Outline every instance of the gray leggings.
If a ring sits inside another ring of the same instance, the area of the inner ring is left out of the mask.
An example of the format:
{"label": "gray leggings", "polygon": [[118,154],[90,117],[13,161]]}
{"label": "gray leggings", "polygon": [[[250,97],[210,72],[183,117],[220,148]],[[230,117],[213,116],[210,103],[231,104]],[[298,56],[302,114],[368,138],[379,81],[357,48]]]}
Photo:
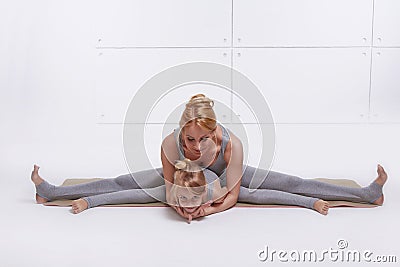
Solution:
{"label": "gray leggings", "polygon": [[[312,209],[315,202],[320,199],[327,200],[342,200],[356,202],[367,202],[371,203],[377,199],[382,195],[382,186],[374,182],[368,186],[360,188],[354,188],[343,186],[334,185],[311,179],[303,179],[299,177],[273,171],[262,170],[251,166],[244,166],[244,172],[242,178],[238,201],[241,202],[259,204],[275,204],[294,205],[306,207]],[[148,203],[161,201],[165,203],[165,185],[163,177],[162,168],[156,168],[123,175],[113,178],[105,179],[78,185],[64,186],[54,186],[45,181],[36,187],[37,194],[49,200],[66,199],[75,199],[82,198],[86,200],[89,208],[107,204],[138,203]],[[260,181],[260,185],[257,190],[249,191],[250,180],[256,181]],[[209,171],[204,173],[208,181],[220,178],[215,173]]]}

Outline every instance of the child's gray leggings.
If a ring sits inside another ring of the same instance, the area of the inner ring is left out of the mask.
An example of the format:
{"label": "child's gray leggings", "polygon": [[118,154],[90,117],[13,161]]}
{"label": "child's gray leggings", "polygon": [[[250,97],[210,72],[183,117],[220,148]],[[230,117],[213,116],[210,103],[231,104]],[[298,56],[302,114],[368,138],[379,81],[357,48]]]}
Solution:
{"label": "child's gray leggings", "polygon": [[[368,186],[360,188],[355,188],[330,184],[311,179],[303,179],[299,177],[277,172],[264,170],[249,166],[244,166],[244,172],[242,178],[238,201],[242,202],[258,204],[274,204],[295,205],[309,208],[313,208],[314,203],[319,199],[328,200],[342,200],[356,202],[367,202],[371,203],[377,199],[382,195],[382,186],[374,182]],[[36,191],[38,195],[49,200],[64,199],[73,199],[82,198],[86,200],[89,208],[107,204],[138,203],[148,203],[161,201],[165,203],[165,185],[163,177],[162,168],[158,168],[122,175],[115,178],[110,178],[82,184],[67,186],[54,186],[45,181],[36,187]],[[221,179],[215,173],[206,169],[205,175],[208,181],[215,179]],[[261,183],[257,190],[248,191],[251,179]]]}

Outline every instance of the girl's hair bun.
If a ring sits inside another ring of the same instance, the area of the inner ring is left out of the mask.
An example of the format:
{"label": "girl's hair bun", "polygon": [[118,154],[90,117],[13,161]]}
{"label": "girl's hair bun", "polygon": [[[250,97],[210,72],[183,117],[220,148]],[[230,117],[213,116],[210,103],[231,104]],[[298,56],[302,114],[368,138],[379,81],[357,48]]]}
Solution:
{"label": "girl's hair bun", "polygon": [[187,170],[188,168],[188,162],[191,160],[187,159],[183,159],[185,160],[176,160],[175,163],[175,169],[178,170]]}

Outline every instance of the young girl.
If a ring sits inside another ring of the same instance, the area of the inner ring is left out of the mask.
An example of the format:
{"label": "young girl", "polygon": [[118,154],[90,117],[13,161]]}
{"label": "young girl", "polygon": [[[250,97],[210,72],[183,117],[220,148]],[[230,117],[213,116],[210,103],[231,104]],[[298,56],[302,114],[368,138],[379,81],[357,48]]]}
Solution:
{"label": "young girl", "polygon": [[221,203],[226,195],[228,191],[226,187],[221,188],[221,186],[217,176],[214,177],[211,175],[204,176],[204,172],[210,172],[206,169],[202,170],[200,166],[190,160],[185,158],[185,159],[175,161],[174,183],[171,187],[170,194],[171,198],[170,203],[178,212],[184,214],[188,219],[189,224],[192,219],[192,214],[197,213],[200,207],[204,207],[209,206],[213,203]]}
{"label": "young girl", "polygon": [[[191,159],[175,160],[174,184],[171,187],[170,194],[171,198],[170,203],[177,212],[182,216],[188,218],[189,224],[192,219],[192,215],[202,211],[199,209],[209,206],[213,203],[221,203],[228,191],[226,187],[221,188],[218,176],[210,170],[206,169],[202,170],[200,166],[190,160]],[[121,195],[120,198],[115,198],[115,192],[107,193],[108,197],[106,202],[99,202],[93,197],[97,196],[91,193],[77,192],[73,189],[74,185],[70,186],[55,186],[50,184],[39,176],[38,170],[39,166],[35,165],[32,174],[32,180],[40,186],[40,198],[47,201],[59,199],[69,199],[80,198],[73,201],[72,206],[73,213],[78,213],[88,208],[106,204],[133,203],[147,203],[162,200],[165,195],[165,185],[151,189],[134,189],[119,191],[116,194]],[[152,189],[151,195],[157,195],[159,199],[152,198],[145,192]],[[75,192],[74,195],[66,194],[67,191]],[[100,180],[99,186],[105,180]],[[101,194],[102,198],[105,194]]]}

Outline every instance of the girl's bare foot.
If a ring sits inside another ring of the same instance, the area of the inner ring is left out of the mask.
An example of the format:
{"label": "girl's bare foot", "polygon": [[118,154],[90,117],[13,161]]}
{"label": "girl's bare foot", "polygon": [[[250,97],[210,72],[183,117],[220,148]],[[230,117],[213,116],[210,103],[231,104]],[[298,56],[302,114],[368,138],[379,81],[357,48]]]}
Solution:
{"label": "girl's bare foot", "polygon": [[[34,169],[31,174],[31,179],[35,185],[37,185],[41,184],[44,180],[39,176],[38,171],[40,167],[36,165],[34,165]],[[48,201],[47,199],[42,197],[37,194],[35,196],[37,204],[42,204]]]}
{"label": "girl's bare foot", "polygon": [[[378,176],[378,177],[373,181],[382,186],[386,183],[388,177],[385,171],[381,165],[379,163],[377,168]],[[373,203],[378,205],[382,205],[384,201],[384,195],[382,194],[378,199],[373,202]]]}
{"label": "girl's bare foot", "polygon": [[329,208],[328,202],[320,199],[321,200],[316,201],[314,204],[313,208],[320,213],[324,215],[327,215]]}
{"label": "girl's bare foot", "polygon": [[84,199],[80,198],[81,199],[74,200],[72,203],[72,212],[76,214],[81,212],[87,209],[88,208],[88,204]]}

